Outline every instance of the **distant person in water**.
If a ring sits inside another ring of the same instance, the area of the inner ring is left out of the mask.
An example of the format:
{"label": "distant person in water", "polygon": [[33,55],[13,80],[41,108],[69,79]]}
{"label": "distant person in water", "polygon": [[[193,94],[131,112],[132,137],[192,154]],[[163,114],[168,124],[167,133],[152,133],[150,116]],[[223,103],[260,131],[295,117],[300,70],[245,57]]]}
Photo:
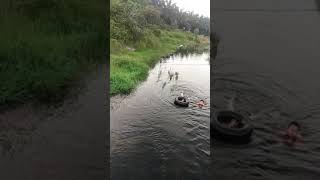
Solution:
{"label": "distant person in water", "polygon": [[195,104],[200,108],[202,108],[205,104],[204,100],[201,100]]}
{"label": "distant person in water", "polygon": [[301,128],[300,124],[295,121],[292,121],[288,126],[286,130],[285,131],[280,133],[283,139],[283,142],[289,145],[293,145],[298,142],[302,142],[303,141],[302,138],[301,133],[300,135]]}

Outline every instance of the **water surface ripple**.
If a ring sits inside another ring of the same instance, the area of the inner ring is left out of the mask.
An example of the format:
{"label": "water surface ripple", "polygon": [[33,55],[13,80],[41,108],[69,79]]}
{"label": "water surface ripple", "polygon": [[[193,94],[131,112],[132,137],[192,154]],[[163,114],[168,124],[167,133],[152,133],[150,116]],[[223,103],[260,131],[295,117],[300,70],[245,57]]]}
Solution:
{"label": "water surface ripple", "polygon": [[[174,55],[169,58],[161,60],[149,73],[148,79],[139,86],[133,93],[126,97],[119,103],[119,97],[113,97],[111,102],[118,102],[111,111],[111,178],[119,180],[136,179],[208,179],[208,167],[210,159],[210,139],[209,135],[210,97],[210,77],[209,54],[204,52],[203,54],[190,54],[186,55],[178,54]],[[191,103],[190,107],[186,108],[177,107],[173,104],[174,98],[180,94],[181,91],[190,99]],[[194,103],[200,99],[205,99],[208,104],[202,109],[196,108]],[[171,78],[169,74],[174,74]]]}
{"label": "water surface ripple", "polygon": [[[241,179],[264,180],[279,179],[283,180],[316,179],[320,178],[320,120],[320,97],[319,93],[320,85],[316,80],[320,74],[319,68],[320,52],[320,15],[318,9],[319,1],[309,0],[304,1],[292,0],[262,0],[258,3],[253,0],[236,1],[232,0],[213,0],[217,12],[213,8],[213,18],[215,22],[215,31],[219,35],[220,41],[217,58],[213,60],[211,74],[212,88],[211,86],[212,106],[215,110],[222,109],[230,109],[239,110],[250,115],[255,130],[251,142],[245,145],[234,145],[219,141],[213,137],[211,141],[211,167],[212,177],[216,179]],[[295,120],[302,124],[302,133],[305,143],[292,147],[282,144],[277,134],[286,127],[289,122]]]}

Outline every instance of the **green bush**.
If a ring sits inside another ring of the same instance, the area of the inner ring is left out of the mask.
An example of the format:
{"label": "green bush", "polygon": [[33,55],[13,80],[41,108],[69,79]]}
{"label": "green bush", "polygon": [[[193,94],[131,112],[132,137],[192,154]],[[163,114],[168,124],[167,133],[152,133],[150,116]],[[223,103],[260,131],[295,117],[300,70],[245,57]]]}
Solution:
{"label": "green bush", "polygon": [[82,0],[49,0],[45,1],[39,0],[4,0],[1,9],[11,9],[0,16],[0,105],[18,102],[23,102],[31,98],[47,100],[54,98],[58,98],[65,94],[66,88],[76,77],[79,73],[79,70],[89,64],[101,62],[106,46],[105,29],[104,25],[105,21],[105,4],[98,0],[94,0],[89,3]]}
{"label": "green bush", "polygon": [[135,86],[138,82],[144,79],[147,75],[148,69],[149,69],[147,65],[143,62],[142,61],[138,61],[129,56],[112,56],[111,59],[112,59],[110,80],[110,84],[112,84],[110,93],[112,94],[112,95],[117,93],[120,91],[123,93],[129,93]]}
{"label": "green bush", "polygon": [[[128,93],[134,89],[140,81],[144,80],[147,76],[149,68],[153,66],[162,56],[174,52],[179,45],[190,45],[190,49],[196,49],[192,44],[201,44],[201,40],[195,40],[196,36],[192,32],[203,34],[208,34],[209,26],[209,18],[204,17],[191,13],[181,11],[175,4],[165,0],[111,0],[110,19],[111,55],[111,70],[110,79],[111,95],[122,93]],[[126,51],[126,46],[135,47],[136,51]]]}
{"label": "green bush", "polygon": [[150,48],[156,48],[160,46],[160,42],[159,38],[155,36],[152,32],[148,31],[147,31],[141,40],[137,42],[135,46],[139,49]]}
{"label": "green bush", "polygon": [[115,39],[111,39],[110,42],[110,46],[111,52],[115,54],[117,53],[126,52],[126,49],[122,43]]}
{"label": "green bush", "polygon": [[161,35],[161,30],[157,29],[154,29],[153,32],[155,36],[160,37]]}

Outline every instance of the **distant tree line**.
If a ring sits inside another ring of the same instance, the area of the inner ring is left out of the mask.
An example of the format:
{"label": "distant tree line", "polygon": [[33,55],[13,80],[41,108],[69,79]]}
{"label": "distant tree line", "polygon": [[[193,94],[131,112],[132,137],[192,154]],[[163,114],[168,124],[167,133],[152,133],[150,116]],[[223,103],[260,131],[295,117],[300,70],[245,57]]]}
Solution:
{"label": "distant tree line", "polygon": [[163,21],[167,24],[171,26],[177,27],[184,30],[193,32],[198,31],[197,33],[204,35],[209,35],[210,19],[207,17],[201,16],[192,12],[186,12],[180,9],[170,0],[150,0],[153,6],[157,8],[160,12],[160,16]]}
{"label": "distant tree line", "polygon": [[182,10],[174,3],[170,0],[111,0],[110,20],[111,30],[111,38],[119,40],[128,41],[136,41],[140,39],[151,29],[174,28],[192,32],[198,34],[209,36],[210,32],[210,21],[209,17],[201,16],[192,12],[187,12]]}

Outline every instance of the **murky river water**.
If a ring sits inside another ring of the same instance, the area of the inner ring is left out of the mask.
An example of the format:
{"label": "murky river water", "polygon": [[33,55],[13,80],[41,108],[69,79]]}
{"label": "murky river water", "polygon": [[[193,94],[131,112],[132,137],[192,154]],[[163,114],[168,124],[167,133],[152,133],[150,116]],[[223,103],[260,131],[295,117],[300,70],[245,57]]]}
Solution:
{"label": "murky river water", "polygon": [[29,104],[4,112],[0,112],[0,180],[35,180],[39,179],[48,180],[76,180],[103,179],[109,176],[107,173],[109,166],[106,162],[107,154],[109,147],[107,147],[109,130],[108,125],[108,111],[106,107],[106,101],[107,97],[106,88],[106,65],[99,65],[96,71],[92,73],[85,72],[84,80],[80,82],[83,85],[72,88],[70,94],[62,102],[51,104],[40,104],[33,106]]}
{"label": "murky river water", "polygon": [[[215,0],[210,3],[213,4],[212,17],[215,23],[214,30],[220,38],[218,54],[212,65],[211,83],[212,108],[217,109],[230,108],[230,103],[234,109],[245,111],[251,114],[252,122],[255,128],[251,143],[244,145],[233,145],[221,142],[213,138],[211,142],[211,150],[212,158],[211,171],[214,179],[250,179],[259,180],[279,179],[283,180],[310,179],[319,179],[320,175],[320,93],[320,84],[318,80],[320,76],[320,16],[317,5],[317,1],[311,0],[263,0],[259,1],[249,0],[238,1],[232,0]],[[300,122],[302,126],[302,133],[305,142],[301,145],[289,147],[279,142],[279,138],[276,134],[292,120]]]}
{"label": "murky river water", "polygon": [[[209,172],[210,152],[210,136],[209,127],[210,105],[210,77],[209,54],[205,53],[202,54],[190,54],[186,55],[178,54],[174,55],[169,58],[161,60],[149,73],[148,79],[144,82],[131,94],[122,101],[112,104],[111,102],[111,131],[110,135],[111,141],[111,179],[116,180],[141,179],[208,179]],[[189,97],[191,102],[195,102],[204,98],[207,104],[203,109],[196,108],[193,103],[187,108],[176,107],[173,103],[175,97],[179,96],[182,91],[185,96]],[[119,97],[113,97],[111,101],[116,102]],[[174,75],[170,77],[169,72]]]}

